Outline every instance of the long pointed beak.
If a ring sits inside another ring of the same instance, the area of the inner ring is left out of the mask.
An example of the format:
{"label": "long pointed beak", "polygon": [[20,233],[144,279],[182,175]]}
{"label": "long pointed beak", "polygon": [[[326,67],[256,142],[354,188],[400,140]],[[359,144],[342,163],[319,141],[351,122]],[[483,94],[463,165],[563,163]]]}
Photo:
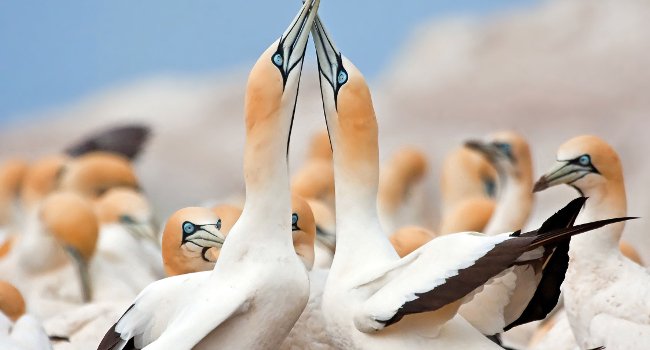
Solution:
{"label": "long pointed beak", "polygon": [[141,223],[133,222],[135,223],[124,224],[127,231],[137,239],[142,239],[147,240],[153,243],[160,248],[160,240],[158,239],[157,232],[154,228],[150,223]]}
{"label": "long pointed beak", "polygon": [[306,47],[311,29],[319,6],[320,0],[310,0],[305,1],[299,12],[282,36],[279,42],[279,50],[281,50],[284,58],[282,64],[284,72],[288,75],[291,70],[304,60]]}
{"label": "long pointed beak", "polygon": [[71,257],[72,261],[76,268],[79,278],[81,284],[81,288],[82,298],[83,302],[89,302],[92,298],[92,287],[87,262],[81,254],[76,248],[69,245],[63,247],[65,252]]}
{"label": "long pointed beak", "polygon": [[558,161],[553,168],[552,168],[537,181],[534,186],[533,192],[539,192],[553,186],[561,184],[570,184],[589,174],[591,169],[566,161]]}
{"label": "long pointed beak", "polygon": [[[339,88],[338,76],[342,68],[342,55],[335,45],[331,37],[318,16],[317,16],[311,30],[316,49],[319,70],[322,76],[330,84],[335,99]],[[323,85],[321,82],[321,89],[323,89]]]}
{"label": "long pointed beak", "polygon": [[470,140],[465,142],[465,146],[480,153],[488,159],[493,165],[497,163],[499,155],[499,150],[495,145],[481,141],[475,140]]}

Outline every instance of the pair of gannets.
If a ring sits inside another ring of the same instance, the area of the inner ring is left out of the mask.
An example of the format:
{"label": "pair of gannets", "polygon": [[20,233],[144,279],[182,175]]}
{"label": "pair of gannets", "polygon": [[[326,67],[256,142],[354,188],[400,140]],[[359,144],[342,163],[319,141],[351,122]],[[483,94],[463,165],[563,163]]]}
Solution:
{"label": "pair of gannets", "polygon": [[[619,223],[598,230],[586,236],[573,238],[569,252],[571,259],[563,286],[565,313],[576,342],[580,348],[592,348],[602,345],[609,349],[642,349],[650,343],[650,276],[647,270],[624,257],[619,251],[619,242],[625,224]],[[590,199],[575,222],[581,223],[606,217],[626,215],[627,205],[623,171],[620,159],[612,147],[600,138],[593,136],[580,136],[567,141],[558,149],[556,165],[536,182],[535,190],[540,191],[559,184],[568,184]],[[552,329],[547,335],[556,339],[566,332],[559,329]]]}
{"label": "pair of gannets", "polygon": [[[246,199],[242,214],[228,234],[213,270],[171,277],[155,282],[145,289],[99,344],[99,349],[131,349],[135,348],[158,349],[222,348],[235,349],[259,349],[278,348],[298,319],[308,301],[309,285],[307,270],[294,251],[291,233],[292,221],[287,154],[299,84],[307,41],[320,0],[306,1],[285,33],[260,56],[249,76],[245,100],[246,136],[244,155],[244,173],[246,188]],[[189,224],[187,240],[192,240],[199,244],[204,240],[214,240],[216,235],[203,227]]]}
{"label": "pair of gannets", "polygon": [[[458,307],[492,278],[516,264],[523,263],[542,263],[551,249],[571,235],[601,226],[606,222],[594,223],[579,227],[569,227],[584,200],[576,200],[555,216],[538,231],[522,234],[517,232],[488,236],[472,233],[462,233],[438,237],[400,260],[382,230],[377,214],[378,162],[377,126],[369,89],[357,68],[335,48],[318,17],[312,29],[317,51],[321,88],[326,121],[333,149],[335,181],[337,249],[323,294],[323,311],[330,336],[338,348],[375,349],[379,348],[416,349],[437,346],[453,349],[498,348],[455,313]],[[530,317],[524,309],[512,321],[519,322]]]}

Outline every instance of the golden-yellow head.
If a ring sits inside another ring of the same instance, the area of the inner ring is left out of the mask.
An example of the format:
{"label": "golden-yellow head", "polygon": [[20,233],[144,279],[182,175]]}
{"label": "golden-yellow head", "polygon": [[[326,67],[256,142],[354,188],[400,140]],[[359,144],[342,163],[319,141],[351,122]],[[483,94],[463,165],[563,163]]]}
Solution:
{"label": "golden-yellow head", "polygon": [[24,314],[26,309],[25,302],[19,290],[10,283],[5,281],[0,281],[0,311],[4,314],[11,320],[15,322]]}
{"label": "golden-yellow head", "polygon": [[[163,262],[166,273],[170,276],[208,270],[213,268],[226,237],[226,233],[222,232],[223,222],[211,209],[199,207],[188,207],[177,211],[169,217],[165,225],[162,240],[162,250]],[[232,226],[233,222],[227,225]]]}
{"label": "golden-yellow head", "polygon": [[587,195],[590,190],[610,183],[623,185],[623,169],[618,155],[612,147],[599,137],[588,135],[573,138],[561,145],[557,153],[557,160],[555,166],[538,180],[535,186],[535,191],[540,191],[559,184],[569,184]]}
{"label": "golden-yellow head", "polygon": [[89,261],[93,255],[96,247],[99,231],[99,225],[97,217],[91,202],[78,194],[71,192],[58,191],[49,195],[44,199],[39,208],[39,216],[45,230],[53,235],[64,247],[69,246],[77,250],[86,261]]}
{"label": "golden-yellow head", "polygon": [[262,53],[250,73],[247,86],[245,104],[246,126],[249,133],[254,130],[265,129],[269,122],[275,123],[278,118],[287,117],[281,113],[290,113],[289,117],[292,121],[296,101],[306,46],[313,21],[318,9],[319,0],[309,0],[304,3],[297,15],[281,37]]}

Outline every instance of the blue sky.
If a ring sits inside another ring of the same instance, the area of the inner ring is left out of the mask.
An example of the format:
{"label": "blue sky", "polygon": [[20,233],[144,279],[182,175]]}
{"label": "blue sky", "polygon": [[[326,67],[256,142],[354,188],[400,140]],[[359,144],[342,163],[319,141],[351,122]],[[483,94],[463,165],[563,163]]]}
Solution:
{"label": "blue sky", "polygon": [[[99,90],[127,83],[133,80],[167,73],[196,75],[225,71],[234,67],[245,67],[251,64],[263,49],[280,35],[299,8],[300,0],[184,0],[58,0],[54,1],[11,0],[0,2],[0,123],[27,113],[68,104]],[[399,1],[374,0],[323,0],[319,12],[339,46],[371,78],[381,70],[415,25],[432,18],[441,18],[457,15],[484,15],[537,3],[538,0],[423,0]]]}

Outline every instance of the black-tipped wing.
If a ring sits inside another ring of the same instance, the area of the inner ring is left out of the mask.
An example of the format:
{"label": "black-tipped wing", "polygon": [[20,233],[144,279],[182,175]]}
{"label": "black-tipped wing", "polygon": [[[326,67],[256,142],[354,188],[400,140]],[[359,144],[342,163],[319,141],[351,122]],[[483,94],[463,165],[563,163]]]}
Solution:
{"label": "black-tipped wing", "polygon": [[111,128],[93,135],[69,147],[65,151],[67,155],[74,156],[78,156],[95,151],[102,151],[114,153],[122,155],[132,160],[136,158],[140,153],[149,137],[150,131],[149,127],[142,125],[128,125]]}
{"label": "black-tipped wing", "polygon": [[[570,242],[570,237],[566,241],[559,243],[557,247],[543,257],[543,268],[541,272],[542,276],[533,295],[521,315],[512,322],[504,327],[504,332],[516,326],[543,319],[555,308],[559,299],[561,292],[560,287],[564,280],[566,271],[568,267],[569,258],[568,254]],[[544,222],[541,227],[537,230],[537,234],[572,226],[576,219],[587,198],[583,197],[579,197],[570,202],[570,203]]]}
{"label": "black-tipped wing", "polygon": [[[417,313],[435,311],[466,296],[506,269],[516,264],[523,264],[531,259],[538,260],[544,251],[534,249],[544,246],[552,246],[565,241],[569,237],[613,223],[628,220],[629,218],[604,220],[542,233],[535,236],[523,234],[515,237],[506,235],[490,236],[475,235],[463,233],[443,236],[433,240],[415,252],[418,256],[409,262],[409,266],[401,269],[401,273],[385,285],[366,301],[355,317],[355,324],[360,331],[368,332],[397,322],[407,315]],[[523,252],[530,252],[523,258]]]}
{"label": "black-tipped wing", "polygon": [[116,331],[116,326],[124,317],[127,314],[131,311],[135,304],[132,304],[114,325],[109,329],[100,343],[97,350],[140,350],[135,347],[134,342],[132,338],[125,340],[121,338],[121,334]]}

